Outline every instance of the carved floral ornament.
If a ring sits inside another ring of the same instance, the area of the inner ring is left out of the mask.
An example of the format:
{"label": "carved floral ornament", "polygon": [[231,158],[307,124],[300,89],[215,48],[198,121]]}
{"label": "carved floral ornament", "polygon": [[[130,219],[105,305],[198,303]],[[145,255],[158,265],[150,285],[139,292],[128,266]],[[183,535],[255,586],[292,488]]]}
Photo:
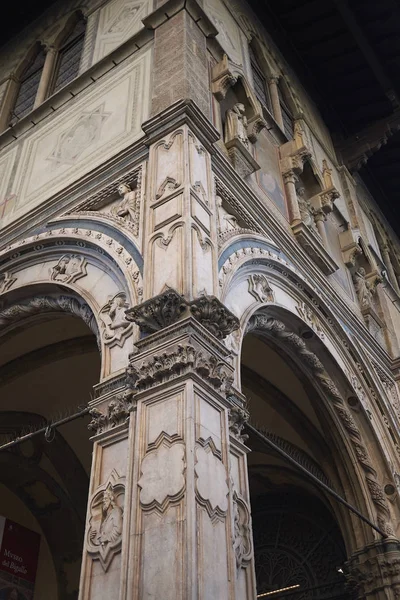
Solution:
{"label": "carved floral ornament", "polygon": [[158,384],[169,380],[191,371],[195,372],[208,382],[213,387],[222,392],[228,393],[233,382],[233,378],[227,370],[224,362],[218,359],[215,355],[206,353],[189,344],[187,345],[178,344],[173,352],[166,352],[160,355],[155,355],[149,360],[145,360],[138,364],[130,365],[127,370],[127,375],[129,383],[133,389],[139,391],[150,388]]}
{"label": "carved floral ornament", "polygon": [[13,277],[10,273],[4,272],[0,274],[0,294],[4,293],[5,292],[10,289],[13,284],[17,281],[17,278]]}
{"label": "carved floral ornament", "polygon": [[131,390],[127,390],[124,392],[119,394],[109,402],[105,413],[95,408],[91,409],[90,412],[92,419],[88,425],[88,429],[92,431],[96,434],[99,434],[114,428],[126,422],[129,418],[130,411],[132,410],[132,398],[133,394]]}
{"label": "carved floral ornament", "polygon": [[256,314],[248,321],[247,332],[255,330],[266,333],[275,338],[298,356],[313,374],[316,382],[322,389],[331,403],[335,412],[343,427],[350,442],[358,462],[363,471],[371,499],[376,509],[378,526],[389,536],[394,536],[394,531],[390,521],[390,513],[385,495],[382,487],[378,481],[378,475],[373,465],[368,451],[364,443],[359,429],[340,392],[317,356],[307,348],[305,341],[287,327],[284,323],[265,314]]}
{"label": "carved floral ornament", "polygon": [[135,322],[144,334],[158,331],[178,321],[182,316],[190,314],[198,321],[211,333],[221,340],[239,328],[239,320],[214,296],[203,294],[191,302],[187,302],[184,297],[174,290],[170,288],[140,305],[128,310],[126,314],[126,320]]}
{"label": "carved floral ornament", "polygon": [[87,533],[87,546],[88,552],[94,560],[99,560],[104,570],[107,571],[116,553],[120,552],[122,542],[123,520],[125,492],[125,477],[120,477],[114,468],[107,482],[100,486],[94,494],[90,503],[89,514],[89,525]]}

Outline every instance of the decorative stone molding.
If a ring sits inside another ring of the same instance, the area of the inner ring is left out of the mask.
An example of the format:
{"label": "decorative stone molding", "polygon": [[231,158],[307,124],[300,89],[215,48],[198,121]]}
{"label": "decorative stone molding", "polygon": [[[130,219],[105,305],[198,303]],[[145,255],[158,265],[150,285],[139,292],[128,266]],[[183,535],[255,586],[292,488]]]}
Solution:
{"label": "decorative stone molding", "polygon": [[296,309],[299,315],[320,338],[324,340],[325,336],[322,329],[321,324],[317,316],[313,310],[306,303],[302,301],[298,301],[297,306],[296,304]]}
{"label": "decorative stone molding", "polygon": [[118,426],[126,422],[129,418],[130,413],[132,409],[132,399],[133,393],[130,389],[119,394],[108,403],[106,412],[102,412],[96,408],[92,408],[89,413],[91,415],[92,419],[88,425],[88,429],[94,432],[95,435],[102,433]]}
{"label": "decorative stone molding", "polygon": [[141,476],[138,482],[140,489],[140,502],[143,509],[149,512],[153,510],[163,513],[171,503],[177,503],[183,498],[185,490],[185,446],[181,443],[175,443],[171,445],[166,445],[163,443],[160,447],[148,453],[143,459],[141,466]]}
{"label": "decorative stone molding", "polygon": [[51,280],[58,282],[70,284],[87,275],[86,265],[87,265],[86,259],[82,256],[75,254],[64,254],[59,260],[55,266],[51,269],[50,276]]}
{"label": "decorative stone molding", "polygon": [[187,307],[187,303],[182,296],[172,289],[168,289],[157,296],[156,296],[135,307],[131,308],[126,311],[126,320],[135,322],[143,333],[151,333],[162,329],[177,321],[181,316]]}
{"label": "decorative stone molding", "polygon": [[125,477],[120,477],[114,468],[107,482],[99,487],[91,499],[89,510],[89,525],[87,535],[87,550],[94,560],[99,560],[105,572],[108,570],[113,558],[121,549],[123,525],[123,514],[125,494]]}
{"label": "decorative stone molding", "polygon": [[131,386],[138,391],[150,388],[156,385],[192,371],[196,372],[212,386],[221,391],[228,392],[231,386],[233,379],[226,369],[225,364],[212,354],[207,354],[197,349],[191,345],[185,345],[177,344],[175,351],[159,355],[155,354],[149,361],[144,361],[137,365],[130,365],[127,371],[128,379]]}
{"label": "decorative stone molding", "polygon": [[207,330],[221,340],[240,327],[239,319],[232,313],[221,303],[219,299],[214,296],[203,295],[189,303],[190,312]]}
{"label": "decorative stone molding", "polygon": [[1,294],[7,291],[17,280],[17,278],[13,277],[13,276],[6,272],[0,274],[0,294]]}
{"label": "decorative stone molding", "polygon": [[238,201],[234,195],[230,193],[223,183],[215,176],[215,189],[216,197],[220,197],[227,205],[233,208],[235,212],[240,218],[242,220],[246,230],[249,229],[253,232],[260,233],[262,234],[262,230],[260,229],[259,225],[248,213],[241,202]]}
{"label": "decorative stone molding", "polygon": [[284,323],[261,313],[255,315],[248,321],[247,332],[255,330],[266,332],[297,354],[304,363],[313,373],[316,380],[332,403],[335,412],[345,430],[359,464],[363,470],[370,495],[376,509],[378,525],[388,536],[393,536],[394,532],[390,520],[390,513],[385,495],[382,488],[377,479],[378,475],[372,464],[368,451],[364,443],[359,429],[344,401],[341,394],[318,357],[308,349],[306,343],[295,333],[287,328]]}
{"label": "decorative stone molding", "polygon": [[156,194],[156,200],[160,200],[163,196],[169,192],[171,193],[172,192],[179,188],[182,185],[172,177],[169,176],[165,178],[165,179],[160,185]]}
{"label": "decorative stone molding", "polygon": [[102,334],[105,344],[112,346],[117,345],[121,347],[123,346],[126,339],[131,333],[132,329],[132,325],[126,318],[125,312],[129,305],[126,301],[126,295],[124,292],[120,292],[112,298],[100,309],[99,316],[102,326]]}
{"label": "decorative stone molding", "polygon": [[[386,541],[377,542],[352,556],[346,565],[346,573],[349,587],[355,592],[358,598],[372,597],[375,594],[377,598],[383,592],[384,596],[396,599],[400,597],[400,550],[398,542]],[[391,596],[386,594],[391,592]]]}
{"label": "decorative stone molding", "polygon": [[242,433],[243,429],[248,421],[250,417],[250,415],[247,409],[243,407],[233,404],[229,409],[228,416],[229,430],[231,435],[241,443],[245,443],[249,436],[246,434]]}
{"label": "decorative stone molding", "polygon": [[246,502],[234,490],[233,495],[234,531],[233,538],[233,543],[235,554],[237,571],[241,568],[246,568],[253,558],[253,551],[250,510]]}
{"label": "decorative stone molding", "polygon": [[256,273],[258,274],[251,274],[248,279],[249,287],[249,293],[258,301],[262,303],[268,302],[272,303],[275,301],[273,289],[271,287],[265,275]]}
{"label": "decorative stone molding", "polygon": [[196,494],[197,500],[207,511],[212,522],[224,519],[228,509],[228,499],[229,489],[227,483],[227,477],[226,468],[219,458],[214,455],[210,448],[204,448],[201,446],[196,446],[196,462],[195,466],[196,486]]}
{"label": "decorative stone molding", "polygon": [[63,296],[37,296],[26,301],[3,308],[0,312],[0,330],[23,319],[37,314],[49,312],[66,312],[83,320],[97,337],[98,333],[97,324],[94,316],[90,308],[86,303],[71,296],[61,295]]}
{"label": "decorative stone molding", "polygon": [[306,252],[326,275],[332,274],[339,268],[337,264],[324,247],[319,237],[308,227],[301,221],[291,226],[293,233],[300,244]]}

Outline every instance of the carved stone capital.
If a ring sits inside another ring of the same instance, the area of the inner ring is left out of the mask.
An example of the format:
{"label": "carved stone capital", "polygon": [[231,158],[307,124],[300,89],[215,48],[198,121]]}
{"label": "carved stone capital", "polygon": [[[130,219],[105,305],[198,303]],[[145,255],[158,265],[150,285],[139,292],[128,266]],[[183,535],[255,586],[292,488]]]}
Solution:
{"label": "carved stone capital", "polygon": [[222,340],[234,331],[238,329],[240,325],[238,318],[232,313],[214,296],[203,295],[191,302],[189,306],[192,314],[207,330],[218,338]]}
{"label": "carved stone capital", "polygon": [[118,426],[124,423],[129,419],[129,415],[132,408],[132,400],[133,394],[132,390],[126,390],[113,398],[108,404],[106,410],[102,411],[95,407],[91,409],[89,414],[91,415],[92,419],[88,425],[88,429],[94,432],[95,435],[102,433]]}
{"label": "carved stone capital", "polygon": [[393,598],[398,598],[400,589],[400,545],[398,540],[391,539],[378,542],[353,555],[347,563],[346,568],[346,574],[349,585],[356,593],[359,598],[364,598],[381,591],[385,589],[393,591]]}
{"label": "carved stone capital", "polygon": [[243,429],[250,417],[249,413],[247,409],[239,405],[233,404],[229,410],[229,430],[231,435],[240,442],[245,443],[248,438],[247,434],[242,433]]}
{"label": "carved stone capital", "polygon": [[188,304],[179,293],[172,289],[169,289],[164,292],[150,299],[145,302],[130,309],[126,313],[127,320],[135,322],[143,333],[151,333],[162,329],[177,321],[185,310]]}
{"label": "carved stone capital", "polygon": [[227,360],[229,353],[225,345],[198,323],[194,317],[188,316],[167,328],[154,333],[136,342],[137,352],[130,357],[130,363],[127,369],[127,384],[133,392],[142,392],[160,384],[179,378],[192,375],[199,377],[216,390],[226,396],[230,391],[233,380],[233,368]]}

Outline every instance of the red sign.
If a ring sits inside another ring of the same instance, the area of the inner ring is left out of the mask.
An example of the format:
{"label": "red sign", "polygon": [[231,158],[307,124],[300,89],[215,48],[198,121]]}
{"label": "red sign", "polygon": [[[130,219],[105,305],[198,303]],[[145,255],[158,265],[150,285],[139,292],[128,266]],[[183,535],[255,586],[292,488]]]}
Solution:
{"label": "red sign", "polygon": [[0,600],[31,600],[33,594],[40,548],[40,535],[4,517],[0,517]]}

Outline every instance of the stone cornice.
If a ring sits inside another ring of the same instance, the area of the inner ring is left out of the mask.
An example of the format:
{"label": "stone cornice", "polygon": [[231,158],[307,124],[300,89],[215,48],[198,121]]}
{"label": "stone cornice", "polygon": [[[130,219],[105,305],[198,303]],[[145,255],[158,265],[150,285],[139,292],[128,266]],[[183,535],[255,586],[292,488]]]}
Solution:
{"label": "stone cornice", "polygon": [[161,6],[148,16],[141,21],[147,29],[154,30],[160,26],[182,10],[186,10],[199,27],[206,37],[215,37],[218,33],[218,32],[214,25],[204,11],[201,5],[195,0],[168,0],[161,5]]}
{"label": "stone cornice", "polygon": [[182,125],[187,124],[209,152],[214,153],[216,148],[212,145],[220,138],[219,132],[193,101],[187,99],[178,101],[160,113],[152,117],[142,124],[142,128],[146,135],[145,143],[148,145],[152,144]]}

